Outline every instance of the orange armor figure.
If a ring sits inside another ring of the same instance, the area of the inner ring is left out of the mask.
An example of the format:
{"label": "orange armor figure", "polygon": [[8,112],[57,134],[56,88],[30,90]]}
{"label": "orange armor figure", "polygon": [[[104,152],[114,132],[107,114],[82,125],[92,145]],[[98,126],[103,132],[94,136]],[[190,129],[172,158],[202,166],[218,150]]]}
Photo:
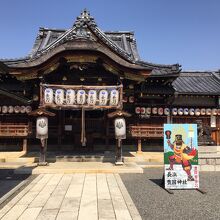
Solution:
{"label": "orange armor figure", "polygon": [[170,167],[167,169],[172,170],[173,170],[173,165],[176,164],[182,164],[183,169],[186,173],[188,177],[187,181],[194,181],[194,179],[191,174],[191,171],[192,167],[190,161],[190,159],[194,158],[196,155],[196,151],[194,148],[190,148],[184,143],[182,139],[182,135],[178,134],[176,135],[175,136],[175,140],[172,145],[169,139],[167,142],[169,147],[173,150],[174,154],[173,155],[169,157]]}

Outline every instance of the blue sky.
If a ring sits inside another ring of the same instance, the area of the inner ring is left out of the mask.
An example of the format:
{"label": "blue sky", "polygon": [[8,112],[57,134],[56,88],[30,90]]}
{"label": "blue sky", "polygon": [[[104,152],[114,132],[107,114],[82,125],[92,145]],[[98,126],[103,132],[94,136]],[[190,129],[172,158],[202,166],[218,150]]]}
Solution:
{"label": "blue sky", "polygon": [[104,31],[113,30],[135,31],[138,46],[140,55],[143,60],[150,62],[162,64],[169,64],[178,63],[182,65],[182,69],[187,70],[220,70],[220,0],[135,0],[69,0],[36,0],[1,0],[0,9],[0,58],[10,58],[21,57],[27,55],[31,49],[38,31],[39,27],[62,28],[70,28],[74,22],[76,18],[84,8],[87,8],[95,19],[99,27]]}

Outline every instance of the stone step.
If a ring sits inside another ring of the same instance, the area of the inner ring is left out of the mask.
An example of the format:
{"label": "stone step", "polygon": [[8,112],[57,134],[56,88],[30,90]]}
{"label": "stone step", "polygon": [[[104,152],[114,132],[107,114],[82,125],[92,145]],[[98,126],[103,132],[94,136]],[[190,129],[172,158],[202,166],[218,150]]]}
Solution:
{"label": "stone step", "polygon": [[30,174],[61,173],[112,173],[143,173],[143,169],[135,163],[124,163],[126,164],[120,166],[116,166],[114,163],[108,162],[90,162],[78,163],[60,162],[56,162],[54,163],[50,163],[49,162],[47,166],[37,166],[37,164],[33,164],[20,167],[14,170],[15,175],[16,174]]}
{"label": "stone step", "polygon": [[198,150],[199,148],[199,154],[211,154],[220,152],[220,146],[199,146]]}
{"label": "stone step", "polygon": [[5,158],[5,162],[15,162],[28,163],[32,163],[36,162],[36,158],[34,157],[20,157],[18,158]]}
{"label": "stone step", "polygon": [[[56,162],[112,162],[114,161],[114,157],[108,157],[101,155],[64,155],[62,156],[56,156],[55,159]],[[47,159],[50,160],[50,158]]]}

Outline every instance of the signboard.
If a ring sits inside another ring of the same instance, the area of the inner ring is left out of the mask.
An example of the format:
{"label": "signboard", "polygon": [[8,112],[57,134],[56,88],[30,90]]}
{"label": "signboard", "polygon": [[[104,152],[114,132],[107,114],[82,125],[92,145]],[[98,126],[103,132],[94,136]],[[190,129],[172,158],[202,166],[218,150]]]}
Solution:
{"label": "signboard", "polygon": [[79,85],[81,86],[67,85],[57,85],[41,84],[40,87],[41,91],[40,98],[40,106],[43,107],[59,108],[66,109],[78,109],[82,108],[87,109],[118,109],[122,108],[122,104],[123,102],[122,97],[123,91],[123,85],[115,86],[87,86]]}
{"label": "signboard", "polygon": [[197,129],[197,124],[164,124],[164,158],[165,180],[165,188],[170,189],[192,189],[199,188],[199,175],[198,156],[198,152]]}
{"label": "signboard", "polygon": [[65,125],[64,129],[66,130],[64,131],[72,131],[72,125]]}

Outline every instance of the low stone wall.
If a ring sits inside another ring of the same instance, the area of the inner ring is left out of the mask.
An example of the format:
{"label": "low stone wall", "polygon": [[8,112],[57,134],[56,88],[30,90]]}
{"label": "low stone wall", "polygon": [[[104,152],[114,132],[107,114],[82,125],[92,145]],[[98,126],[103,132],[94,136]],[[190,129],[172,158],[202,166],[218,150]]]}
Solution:
{"label": "low stone wall", "polygon": [[200,146],[199,149],[199,159],[200,171],[220,171],[220,146]]}

